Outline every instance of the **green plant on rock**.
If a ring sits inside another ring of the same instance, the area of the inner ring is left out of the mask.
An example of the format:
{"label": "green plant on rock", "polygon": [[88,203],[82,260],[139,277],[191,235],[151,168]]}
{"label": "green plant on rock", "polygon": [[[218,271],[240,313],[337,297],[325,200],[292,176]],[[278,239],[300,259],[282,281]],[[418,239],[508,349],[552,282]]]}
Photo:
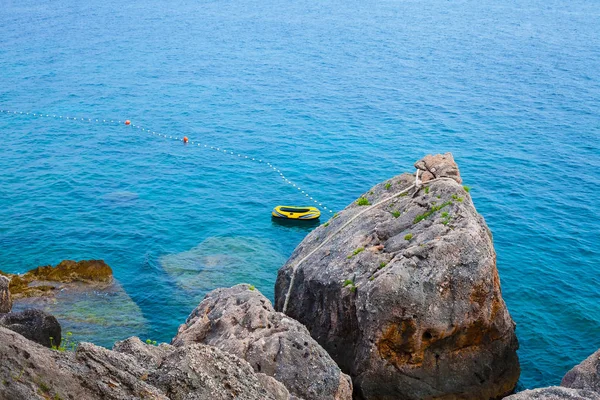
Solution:
{"label": "green plant on rock", "polygon": [[388,183],[385,184],[385,189],[388,190],[391,188],[392,184],[388,182]]}
{"label": "green plant on rock", "polygon": [[72,332],[68,331],[65,336],[66,337],[62,338],[60,343],[56,344],[54,344],[54,338],[50,337],[51,348],[54,350],[62,352],[68,351],[66,350],[74,351],[77,346],[77,342],[72,339]]}
{"label": "green plant on rock", "polygon": [[49,393],[51,389],[50,388],[45,382],[41,381],[40,381],[38,385],[40,389],[43,393],[47,394]]}
{"label": "green plant on rock", "polygon": [[347,279],[345,280],[342,285],[344,287],[348,287],[349,290],[354,293],[356,291],[357,287],[357,285],[355,285],[355,278],[351,279],[353,280]]}
{"label": "green plant on rock", "polygon": [[363,196],[364,197],[361,197],[357,200],[357,204],[360,206],[366,206],[371,204],[367,198]]}
{"label": "green plant on rock", "polygon": [[465,185],[464,187],[463,185],[463,189],[468,193],[470,192],[471,188],[471,187]]}
{"label": "green plant on rock", "polygon": [[452,197],[452,199],[458,201],[458,202],[462,202],[463,200],[463,198],[458,196],[459,195],[453,194]]}
{"label": "green plant on rock", "polygon": [[250,291],[254,291],[255,290],[255,286],[253,285],[249,285],[248,288]]}
{"label": "green plant on rock", "polygon": [[323,224],[324,227],[328,227],[329,226],[329,222],[325,222],[327,223]]}
{"label": "green plant on rock", "polygon": [[381,262],[378,267],[377,270],[380,270],[384,268],[385,266],[386,268],[387,263],[385,262]]}
{"label": "green plant on rock", "polygon": [[452,204],[452,201],[448,201],[438,205],[436,205],[424,213],[415,217],[414,222],[415,223],[417,223],[427,218],[432,215],[436,212],[447,206]]}
{"label": "green plant on rock", "polygon": [[152,345],[157,346],[157,342],[156,340],[152,340],[148,338],[149,339],[146,339],[145,343],[149,345]]}
{"label": "green plant on rock", "polygon": [[394,218],[398,218],[401,214],[401,212],[397,210],[390,213],[392,214]]}
{"label": "green plant on rock", "polygon": [[409,233],[405,235],[404,238],[405,240],[409,241],[413,238],[413,234],[411,233]]}
{"label": "green plant on rock", "polygon": [[354,256],[362,252],[363,250],[364,252],[364,247],[360,247],[353,251],[354,252],[350,255],[346,257],[349,259],[350,259]]}
{"label": "green plant on rock", "polygon": [[428,194],[430,190],[429,186],[426,186],[424,189],[425,194]]}

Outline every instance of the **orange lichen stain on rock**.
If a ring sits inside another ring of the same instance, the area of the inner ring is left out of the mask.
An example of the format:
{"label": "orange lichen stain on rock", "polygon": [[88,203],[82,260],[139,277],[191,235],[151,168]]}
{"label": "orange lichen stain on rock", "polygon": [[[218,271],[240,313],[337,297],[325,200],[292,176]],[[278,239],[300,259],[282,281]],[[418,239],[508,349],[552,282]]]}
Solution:
{"label": "orange lichen stain on rock", "polygon": [[456,327],[449,332],[438,332],[432,329],[423,330],[418,328],[415,320],[409,319],[388,325],[383,331],[381,336],[376,345],[380,357],[386,360],[398,368],[405,366],[417,367],[422,365],[427,350],[431,347],[435,347],[436,352],[449,353],[458,352],[471,347],[485,345],[502,338],[502,333],[495,327],[480,320],[476,320],[468,326]]}
{"label": "orange lichen stain on rock", "polygon": [[377,343],[377,348],[379,353],[382,358],[388,361],[397,367],[408,364],[415,365],[421,364],[423,359],[423,353],[419,348],[419,342],[416,335],[417,331],[415,320],[411,319],[406,319],[397,324],[391,324],[386,328]]}

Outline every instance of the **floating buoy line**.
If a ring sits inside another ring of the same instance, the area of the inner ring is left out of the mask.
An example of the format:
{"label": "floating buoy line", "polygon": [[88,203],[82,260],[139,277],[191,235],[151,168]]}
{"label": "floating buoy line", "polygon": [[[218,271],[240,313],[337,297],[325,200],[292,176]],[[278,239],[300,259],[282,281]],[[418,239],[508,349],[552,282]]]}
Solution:
{"label": "floating buoy line", "polygon": [[25,112],[15,111],[0,109],[0,113],[21,116],[30,116],[42,118],[50,118],[60,120],[66,120],[82,122],[106,124],[117,126],[124,126],[140,130],[149,134],[167,139],[184,142],[183,143],[209,150],[213,150],[225,154],[241,159],[251,161],[265,165],[280,176],[283,181],[297,190],[299,194],[303,195],[309,200],[333,214],[333,212],[313,197],[307,192],[286,177],[282,171],[274,165],[261,158],[249,156],[219,147],[212,145],[189,140],[187,136],[178,136],[168,135],[134,124],[129,120],[109,119],[87,118],[75,117],[52,114]]}

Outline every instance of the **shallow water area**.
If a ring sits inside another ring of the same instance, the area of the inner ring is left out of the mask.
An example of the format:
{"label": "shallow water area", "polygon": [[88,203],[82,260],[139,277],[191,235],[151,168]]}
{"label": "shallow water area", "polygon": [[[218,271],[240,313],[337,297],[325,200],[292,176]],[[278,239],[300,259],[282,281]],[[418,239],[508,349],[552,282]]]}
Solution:
{"label": "shallow water area", "polygon": [[[600,203],[597,192],[600,185],[600,9],[596,0],[427,1],[367,0],[359,2],[326,1],[146,1],[4,0],[0,9],[0,110],[29,111],[38,115],[0,114],[0,269],[14,274],[66,259],[105,259],[130,300],[120,294],[125,310],[93,293],[82,309],[95,308],[86,323],[71,315],[73,335],[109,346],[111,340],[144,333],[153,340],[169,342],[206,290],[243,281],[254,285],[272,299],[277,269],[312,227],[280,225],[270,219],[275,205],[314,205],[313,199],[336,212],[378,183],[408,170],[425,154],[452,151],[476,206],[493,232],[504,298],[518,328],[523,388],[558,384],[566,371],[600,347],[600,250]],[[132,125],[99,123],[94,120],[132,121]],[[167,136],[154,135],[131,126],[140,125]],[[263,163],[247,161],[236,154],[259,158]],[[298,186],[288,184],[266,161]],[[186,135],[191,143],[170,139]],[[331,215],[324,211],[321,224]]]}
{"label": "shallow water area", "polygon": [[139,336],[144,340],[148,332],[145,319],[140,308],[123,289],[119,283],[113,282],[112,284],[99,287],[87,284],[79,284],[75,283],[61,284],[63,288],[57,290],[56,295],[15,299],[13,306],[13,313],[30,308],[41,309],[55,316],[60,322],[63,333],[70,332],[74,333],[72,340],[79,342],[90,341],[102,346],[111,347],[117,341],[130,336]]}

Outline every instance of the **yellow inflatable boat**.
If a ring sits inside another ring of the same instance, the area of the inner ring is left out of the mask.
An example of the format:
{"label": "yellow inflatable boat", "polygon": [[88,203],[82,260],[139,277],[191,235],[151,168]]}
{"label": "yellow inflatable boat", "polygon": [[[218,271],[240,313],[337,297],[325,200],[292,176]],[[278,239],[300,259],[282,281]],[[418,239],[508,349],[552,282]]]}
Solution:
{"label": "yellow inflatable boat", "polygon": [[312,220],[320,218],[320,212],[318,208],[314,207],[308,207],[286,206],[278,206],[273,209],[272,216],[276,218],[288,219],[305,220]]}

